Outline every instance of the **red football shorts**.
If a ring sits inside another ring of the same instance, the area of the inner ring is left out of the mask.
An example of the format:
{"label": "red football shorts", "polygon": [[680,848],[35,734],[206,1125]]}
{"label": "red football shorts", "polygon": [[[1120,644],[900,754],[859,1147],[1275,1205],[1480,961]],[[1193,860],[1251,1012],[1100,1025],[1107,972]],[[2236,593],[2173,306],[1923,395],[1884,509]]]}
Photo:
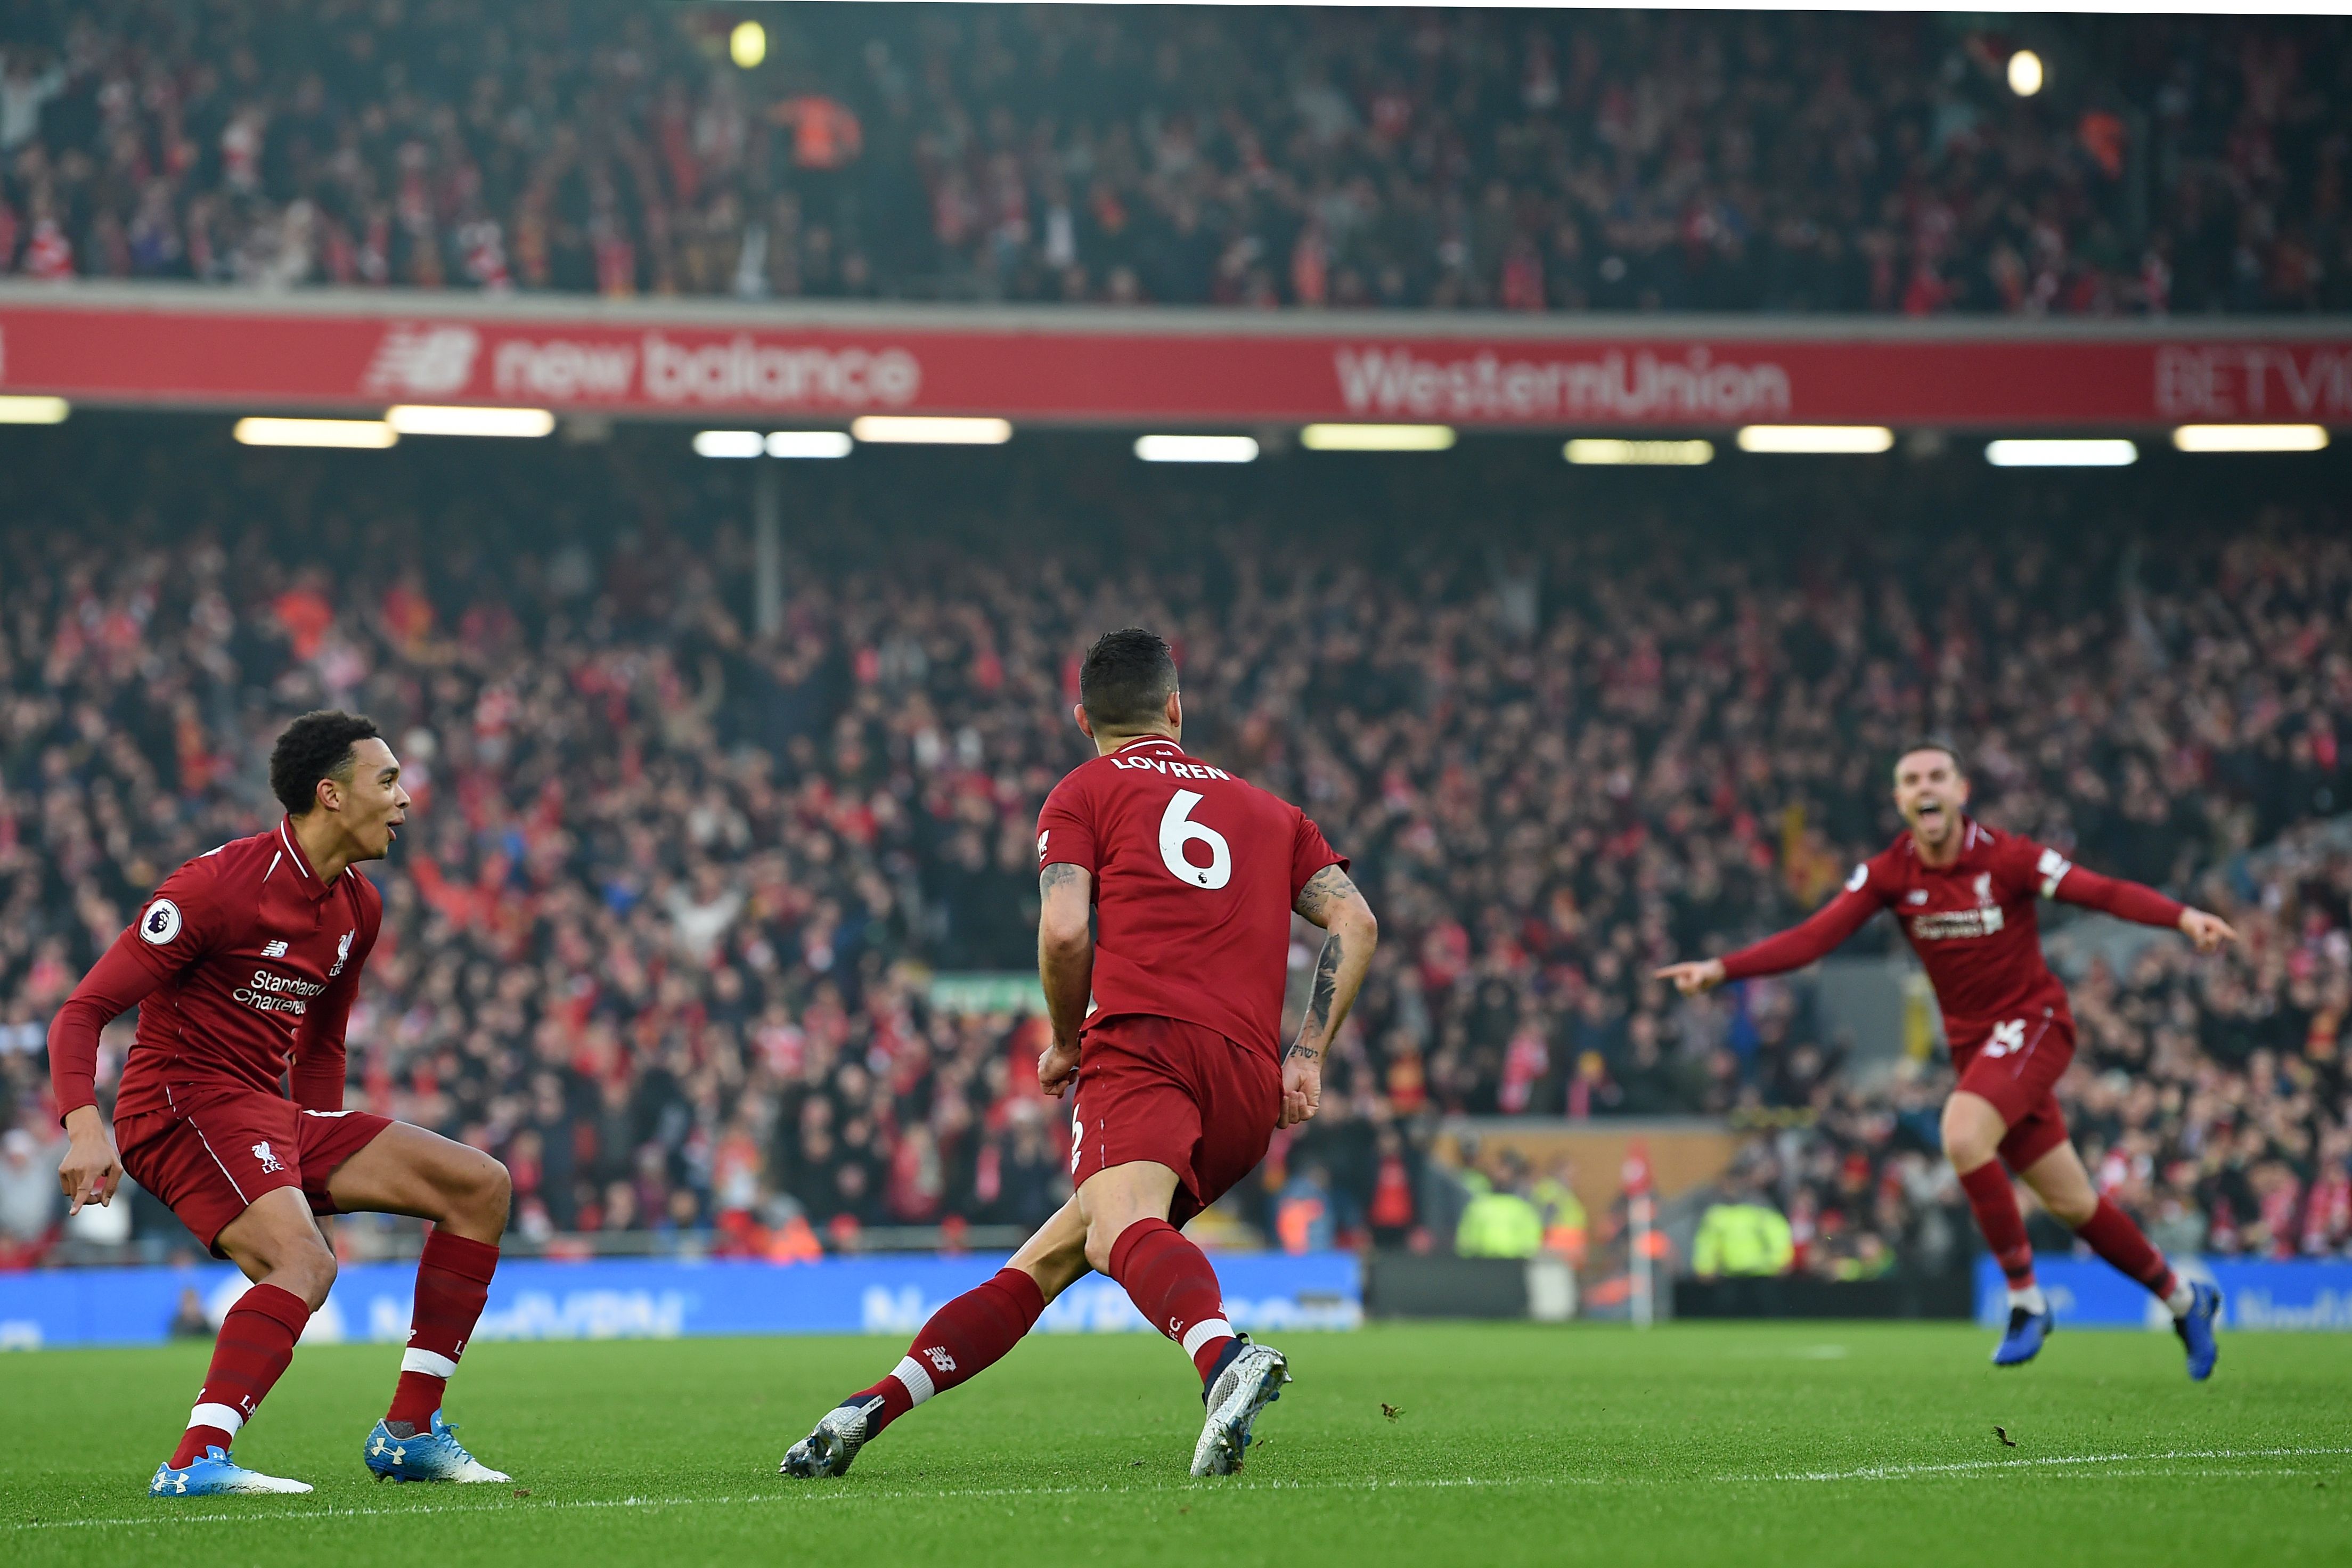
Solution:
{"label": "red football shorts", "polygon": [[280,1187],[300,1187],[316,1215],[336,1213],[327,1186],[333,1171],[392,1124],[390,1119],[362,1111],[323,1112],[305,1110],[282,1096],[240,1088],[173,1089],[172,1110],[118,1119],[115,1130],[124,1172],[157,1197],[216,1256],[219,1232],[262,1194]]}
{"label": "red football shorts", "polygon": [[1956,1087],[1991,1102],[2006,1122],[2007,1131],[1998,1149],[1999,1156],[2011,1171],[2021,1173],[2069,1139],[2069,1131],[2053,1089],[2074,1059],[2074,1039],[2071,1020],[2048,1015],[1999,1023],[1988,1037],[1953,1051],[1959,1071]]}
{"label": "red football shorts", "polygon": [[1280,1068],[1275,1060],[1201,1025],[1157,1016],[1124,1015],[1097,1021],[1083,1031],[1073,1115],[1072,1178],[1079,1185],[1101,1170],[1138,1161],[1157,1162],[1177,1173],[1179,1184],[1169,1218],[1180,1227],[1246,1176],[1265,1155],[1280,1110]]}

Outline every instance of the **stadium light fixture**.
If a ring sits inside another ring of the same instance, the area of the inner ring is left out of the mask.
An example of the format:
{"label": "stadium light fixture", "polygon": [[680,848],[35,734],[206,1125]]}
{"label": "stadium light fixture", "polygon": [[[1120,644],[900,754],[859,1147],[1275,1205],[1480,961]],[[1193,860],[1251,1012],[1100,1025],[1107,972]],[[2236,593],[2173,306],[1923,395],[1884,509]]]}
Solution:
{"label": "stadium light fixture", "polygon": [[1715,452],[1712,443],[1704,439],[1679,440],[1601,438],[1572,438],[1566,443],[1562,454],[1570,464],[1580,466],[1700,466],[1711,461]]}
{"label": "stadium light fixture", "polygon": [[765,58],[768,42],[765,29],[760,22],[746,20],[737,25],[730,33],[729,43],[730,58],[739,68],[748,70],[757,68]]}
{"label": "stadium light fixture", "polygon": [[1891,450],[1895,436],[1889,427],[1874,426],[1748,426],[1738,431],[1737,445],[1744,452],[1777,454],[1875,454]]}
{"label": "stadium light fixture", "polygon": [[2006,72],[2008,84],[2013,93],[2022,99],[2037,95],[2044,86],[2045,73],[2043,62],[2036,53],[2029,49],[2019,49],[2008,58]]}
{"label": "stadium light fixture", "polygon": [[1259,454],[1259,444],[1249,436],[1191,435],[1146,435],[1138,437],[1133,447],[1136,457],[1143,461],[1160,463],[1245,463],[1255,460]]}
{"label": "stadium light fixture", "polygon": [[2012,439],[1985,444],[1985,460],[1996,468],[2126,468],[2140,461],[2140,449],[2121,437],[2063,437],[2060,439]]}
{"label": "stadium light fixture", "polygon": [[243,417],[233,427],[234,439],[247,446],[365,449],[386,449],[397,444],[400,434],[384,421],[314,418]]}
{"label": "stadium light fixture", "polygon": [[2258,426],[2247,425],[2194,425],[2177,427],[2171,438],[2176,449],[2188,453],[2312,452],[2324,449],[2330,444],[2327,429],[2318,425]]}
{"label": "stadium light fixture", "polygon": [[0,424],[51,425],[64,422],[71,412],[68,400],[55,396],[16,395],[0,396]]}
{"label": "stadium light fixture", "polygon": [[744,430],[706,430],[698,433],[693,439],[693,449],[698,456],[715,458],[747,458],[761,456],[765,449],[765,440],[759,432]]}
{"label": "stadium light fixture", "polygon": [[767,457],[782,458],[827,459],[844,458],[849,455],[855,446],[852,437],[845,432],[831,430],[771,432],[765,438],[764,448]]}
{"label": "stadium light fixture", "polygon": [[1439,425],[1311,424],[1300,430],[1299,443],[1308,450],[1369,452],[1449,450],[1456,442],[1456,433],[1451,426]]}
{"label": "stadium light fixture", "polygon": [[876,444],[908,444],[979,446],[1000,445],[1009,441],[1013,432],[1010,421],[1000,418],[890,416],[864,416],[853,421],[850,431],[858,442]]}
{"label": "stadium light fixture", "polygon": [[557,424],[553,413],[544,409],[504,407],[417,405],[394,405],[387,410],[383,421],[401,435],[514,437],[541,437],[552,433]]}
{"label": "stadium light fixture", "polygon": [[2136,462],[2138,451],[2132,440],[2122,438],[1995,439],[1986,447],[1986,459],[1993,466],[2006,468],[2057,467],[2123,467]]}

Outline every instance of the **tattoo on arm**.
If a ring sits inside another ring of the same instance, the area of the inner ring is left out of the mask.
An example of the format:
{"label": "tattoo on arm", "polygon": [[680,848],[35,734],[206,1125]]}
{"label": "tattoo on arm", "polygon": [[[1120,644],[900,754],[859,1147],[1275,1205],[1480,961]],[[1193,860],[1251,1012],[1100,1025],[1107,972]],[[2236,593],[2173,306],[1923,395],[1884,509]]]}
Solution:
{"label": "tattoo on arm", "polygon": [[1083,868],[1065,861],[1045,865],[1041,871],[1039,881],[1041,895],[1049,894],[1057,887],[1085,874]]}
{"label": "tattoo on arm", "polygon": [[[1318,1060],[1328,1043],[1327,1036],[1335,998],[1336,977],[1343,957],[1343,940],[1335,931],[1327,938],[1318,958],[1307,1013],[1299,1037],[1289,1054],[1311,1061]],[[1311,1038],[1319,1043],[1314,1047],[1306,1043]]]}
{"label": "tattoo on arm", "polygon": [[1325,915],[1334,902],[1355,889],[1347,874],[1337,863],[1320,869],[1302,887],[1294,903],[1296,912],[1318,926],[1325,923]]}

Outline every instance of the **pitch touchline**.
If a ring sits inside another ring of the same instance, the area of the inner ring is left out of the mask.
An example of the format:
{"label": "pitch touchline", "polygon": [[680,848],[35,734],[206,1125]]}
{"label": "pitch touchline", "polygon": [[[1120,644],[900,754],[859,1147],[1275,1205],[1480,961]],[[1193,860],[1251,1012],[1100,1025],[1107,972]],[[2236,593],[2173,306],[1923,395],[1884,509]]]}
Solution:
{"label": "pitch touchline", "polygon": [[[785,1502],[851,1501],[868,1495],[893,1500],[1157,1494],[1204,1495],[1238,1490],[1358,1490],[1646,1485],[1835,1482],[2127,1463],[2143,1465],[2171,1461],[2322,1457],[2352,1454],[2352,1447],[2178,1450],[2139,1455],[2123,1453],[1905,1465],[1875,1465],[1845,1470],[1738,1474],[1697,1478],[1633,1476],[1239,1481],[1208,1486],[1112,1486],[947,1489],[929,1492],[899,1490],[871,1494],[839,1489],[714,1497],[592,1499],[553,1500],[535,1506],[541,1510],[639,1509],[730,1507]],[[504,1514],[513,1511],[492,1506],[429,1504],[398,1509],[362,1507],[266,1512],[189,1514],[163,1507],[142,1516],[100,1519],[14,1521],[8,1527],[17,1531],[221,1522],[272,1522],[356,1518]]]}

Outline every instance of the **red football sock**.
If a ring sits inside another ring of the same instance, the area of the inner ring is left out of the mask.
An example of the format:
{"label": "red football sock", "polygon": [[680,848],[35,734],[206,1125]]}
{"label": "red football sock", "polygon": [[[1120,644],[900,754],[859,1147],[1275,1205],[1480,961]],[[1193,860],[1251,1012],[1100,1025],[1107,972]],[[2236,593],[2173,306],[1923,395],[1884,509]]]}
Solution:
{"label": "red football sock", "polygon": [[1958,1177],[1984,1239],[2003,1271],[2011,1289],[2026,1289],[2035,1283],[2032,1249],[2007,1173],[1998,1160],[1990,1160]]}
{"label": "red football sock", "polygon": [[214,1445],[227,1450],[238,1428],[249,1419],[289,1363],[294,1348],[310,1312],[301,1299],[278,1286],[262,1282],[248,1289],[225,1315],[203,1390],[171,1463],[174,1468],[184,1467]]}
{"label": "red football sock", "polygon": [[1045,1305],[1040,1287],[1027,1272],[1007,1267],[987,1281],[944,1304],[925,1324],[895,1370],[876,1384],[851,1395],[848,1404],[880,1398],[883,1405],[867,1416],[874,1434],[934,1394],[958,1385],[1000,1360],[1032,1329]]}
{"label": "red football sock", "polygon": [[2176,1279],[2162,1254],[2151,1244],[2133,1220],[2108,1199],[2101,1197],[2091,1217],[2076,1228],[2076,1232],[2105,1261],[2142,1284],[2159,1298],[2170,1297],[2177,1286]]}
{"label": "red football sock", "polygon": [[446,1384],[481,1313],[500,1251],[496,1245],[462,1237],[436,1227],[427,1236],[418,1267],[411,1330],[395,1391],[384,1420],[425,1428],[441,1405]]}
{"label": "red football sock", "polygon": [[1221,1289],[1213,1268],[1201,1249],[1164,1219],[1138,1220],[1122,1232],[1112,1246],[1109,1272],[1149,1321],[1183,1347],[1205,1382],[1234,1332],[1223,1315]]}

